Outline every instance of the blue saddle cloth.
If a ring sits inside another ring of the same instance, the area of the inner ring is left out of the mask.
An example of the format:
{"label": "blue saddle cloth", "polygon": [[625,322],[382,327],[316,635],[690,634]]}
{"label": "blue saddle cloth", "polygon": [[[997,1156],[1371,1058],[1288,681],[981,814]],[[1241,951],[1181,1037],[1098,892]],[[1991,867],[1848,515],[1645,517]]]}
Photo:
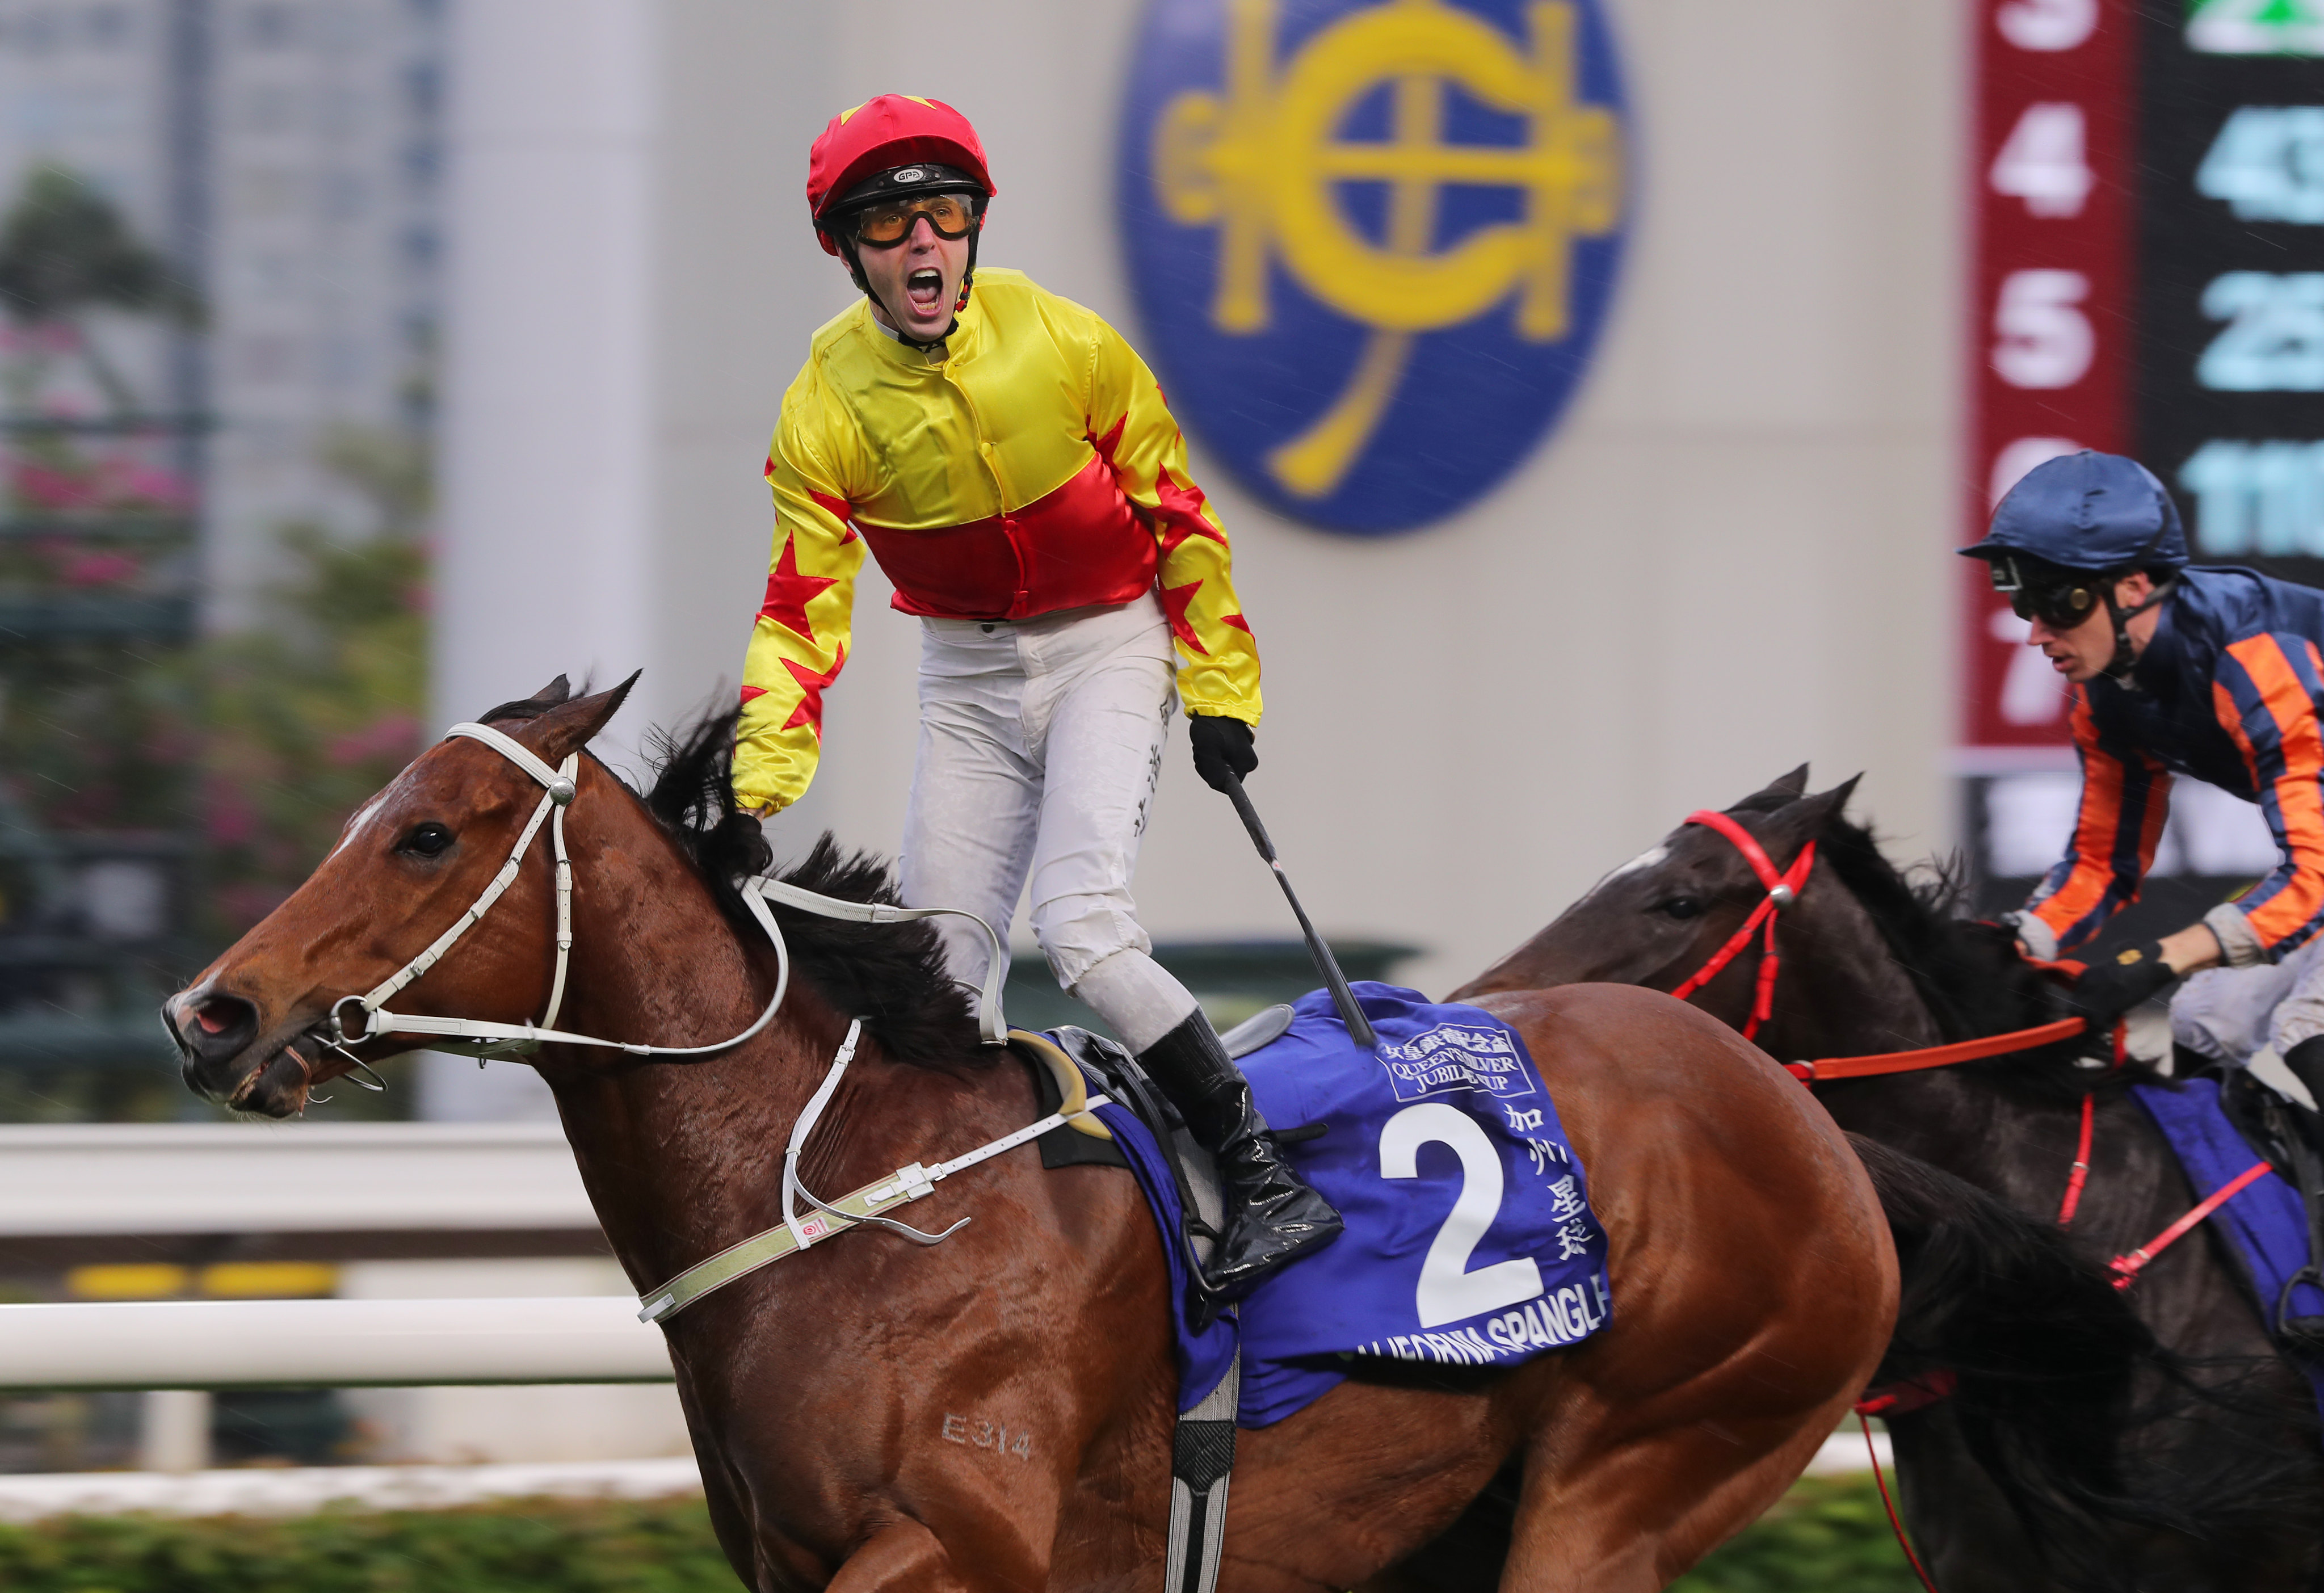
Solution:
{"label": "blue saddle cloth", "polygon": [[1326,1249],[1273,1277],[1199,1335],[1190,1327],[1176,1185],[1150,1133],[1123,1107],[1101,1108],[1155,1212],[1170,1265],[1184,1412],[1201,1401],[1223,1377],[1240,1335],[1244,1355],[1238,1423],[1262,1427],[1294,1414],[1342,1380],[1356,1357],[1504,1367],[1580,1341],[1606,1324],[1610,1306],[1604,1233],[1588,1204],[1585,1174],[1563,1134],[1555,1109],[1516,1030],[1479,1008],[1429,1003],[1412,990],[1366,981],[1352,987],[1381,1043],[1377,1055],[1357,1048],[1323,990],[1302,999],[1288,1033],[1241,1062],[1261,1111],[1278,1130],[1324,1125],[1323,1134],[1286,1146],[1286,1155],[1346,1219],[1346,1231]]}
{"label": "blue saddle cloth", "polygon": [[[2271,1170],[2227,1201],[2208,1219],[2240,1261],[2271,1337],[2285,1285],[2309,1261],[2310,1234],[2303,1202],[2297,1190]],[[2137,1085],[2130,1091],[2148,1112],[2180,1161],[2200,1202],[2242,1174],[2260,1158],[2230,1121],[2220,1103],[2218,1081],[2198,1077],[2176,1086]],[[2304,1282],[2292,1292],[2289,1315],[2324,1315],[2324,1290]],[[2324,1366],[2297,1354],[2290,1358],[2308,1376],[2324,1413]]]}

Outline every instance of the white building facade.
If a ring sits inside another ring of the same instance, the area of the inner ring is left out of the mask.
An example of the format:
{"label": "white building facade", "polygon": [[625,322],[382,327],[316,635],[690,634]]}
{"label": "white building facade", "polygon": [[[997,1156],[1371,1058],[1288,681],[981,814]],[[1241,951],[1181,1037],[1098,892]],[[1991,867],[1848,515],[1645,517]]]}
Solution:
{"label": "white building facade", "polygon": [[[1907,854],[1947,843],[1950,540],[1959,491],[1960,205],[1966,15],[1914,0],[1799,0],[1745,8],[1711,0],[1612,0],[1631,104],[1627,262],[1595,366],[1559,428],[1496,492],[1429,529],[1363,541],[1320,533],[1259,510],[1194,442],[1194,468],[1234,538],[1237,582],[1266,659],[1267,711],[1251,790],[1323,927],[1427,947],[1407,976],[1439,992],[1480,968],[1698,806],[1723,806],[1805,759],[1822,785],[1866,769],[1862,803]],[[967,15],[881,0],[468,0],[459,10],[445,554],[439,581],[438,721],[459,718],[565,671],[605,681],[647,670],[611,741],[732,692],[765,576],[771,516],[759,471],[781,396],[816,327],[853,294],[810,235],[802,193],[807,144],[831,114],[885,90],[943,97],[978,123],[1000,186],[982,253],[1147,336],[1127,287],[1114,195],[1118,124],[1139,4],[996,0]],[[826,695],[822,772],[778,831],[794,855],[826,825],[848,842],[893,851],[910,777],[918,638],[867,565],[846,673]],[[1288,935],[1292,926],[1228,806],[1194,779],[1180,746],[1162,780],[1137,893],[1157,939]]]}

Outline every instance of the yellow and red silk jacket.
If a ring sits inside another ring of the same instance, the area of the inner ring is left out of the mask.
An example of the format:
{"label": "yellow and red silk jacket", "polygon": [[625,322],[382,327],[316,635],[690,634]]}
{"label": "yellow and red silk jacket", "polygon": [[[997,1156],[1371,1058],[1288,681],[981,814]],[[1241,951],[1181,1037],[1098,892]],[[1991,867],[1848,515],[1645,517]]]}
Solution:
{"label": "yellow and red silk jacket", "polygon": [[807,364],[786,394],[766,468],[777,514],[769,582],[746,657],[733,784],[742,805],[782,807],[807,790],[819,754],[823,695],[846,663],[853,583],[867,546],[896,588],[893,606],[909,614],[1008,621],[1133,600],[1157,585],[1179,657],[1178,690],[1186,711],[1258,722],[1261,708],[1259,655],[1231,585],[1230,548],[1221,525],[1188,474],[1184,439],[1148,368],[1103,319],[1012,271],[983,267],[940,361],[885,335],[862,300],[816,332]]}

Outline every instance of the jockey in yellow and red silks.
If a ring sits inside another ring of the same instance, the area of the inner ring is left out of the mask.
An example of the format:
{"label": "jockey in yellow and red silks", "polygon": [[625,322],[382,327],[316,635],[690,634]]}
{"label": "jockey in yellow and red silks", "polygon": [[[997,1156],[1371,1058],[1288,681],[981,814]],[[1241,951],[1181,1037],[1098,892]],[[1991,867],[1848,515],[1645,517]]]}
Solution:
{"label": "jockey in yellow and red silks", "polygon": [[[1174,704],[1188,713],[1196,768],[1215,787],[1256,768],[1253,731],[1261,713],[1257,647],[1232,586],[1228,538],[1188,473],[1185,443],[1148,368],[1102,318],[1011,271],[975,268],[976,246],[993,188],[976,133],[958,113],[936,101],[885,95],[834,119],[810,152],[808,200],[824,248],[843,259],[865,298],[816,333],[806,364],[787,392],[766,467],[777,512],[770,577],[746,659],[733,784],[741,806],[771,815],[807,790],[820,752],[825,693],[845,667],[854,581],[867,548],[895,587],[894,607],[922,618],[921,732],[899,870],[906,905],[967,908],[1006,935],[1019,895],[1029,884],[1032,926],[1060,983],[1106,1018],[1219,1159],[1228,1212],[1210,1281],[1232,1294],[1337,1235],[1339,1217],[1280,1160],[1242,1079],[1188,990],[1154,961],[1128,891]],[[988,953],[974,931],[945,934],[954,973],[976,983]]]}
{"label": "jockey in yellow and red silks", "polygon": [[1228,538],[1188,473],[1185,443],[1150,372],[1118,332],[1092,312],[1042,290],[1018,272],[982,269],[940,363],[877,330],[861,302],[817,332],[807,364],[788,391],[766,471],[778,511],[773,566],[745,664],[745,704],[733,784],[745,804],[782,807],[805,792],[819,758],[822,694],[845,664],[853,582],[867,545],[895,587],[894,608],[926,618],[1022,621],[1063,611],[1129,603],[1157,588],[1177,654],[1176,686],[1185,711],[1257,723],[1261,707],[1258,649],[1232,589]]}

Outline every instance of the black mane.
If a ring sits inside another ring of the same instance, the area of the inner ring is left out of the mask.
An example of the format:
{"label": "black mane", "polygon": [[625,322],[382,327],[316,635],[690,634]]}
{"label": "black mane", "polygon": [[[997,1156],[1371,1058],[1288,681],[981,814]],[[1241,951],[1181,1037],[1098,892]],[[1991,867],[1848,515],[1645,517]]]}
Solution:
{"label": "black mane", "polygon": [[[863,1018],[866,1032],[891,1060],[924,1066],[952,1066],[989,1060],[999,1052],[982,1046],[968,996],[947,972],[936,934],[927,922],[864,925],[821,917],[770,903],[789,950],[794,973],[841,1014]],[[741,898],[740,881],[770,869],[773,858],[757,820],[737,810],[730,785],[734,727],[740,714],[708,710],[674,732],[654,731],[648,745],[650,783],[641,800],[692,861],[730,922],[754,941],[762,934]],[[817,839],[805,859],[779,875],[785,881],[823,895],[860,902],[896,903],[897,889],[886,861],[872,852],[844,852],[827,832]],[[540,696],[500,705],[481,718],[530,720],[569,699],[571,691],[561,676]]]}
{"label": "black mane", "polygon": [[[1886,858],[1870,830],[1834,813],[1818,837],[1818,864],[1830,867],[1876,924],[1895,962],[1906,972],[1947,1043],[2036,1027],[2064,1016],[2052,983],[2017,955],[2009,929],[1962,916],[1964,888],[1958,865],[1935,865],[1916,880]],[[2155,1081],[2160,1075],[2140,1063],[2105,1072],[2077,1066],[2074,1058],[2086,1043],[2078,1039],[1966,1065],[2016,1094],[2044,1101],[2075,1102],[2096,1088]]]}

